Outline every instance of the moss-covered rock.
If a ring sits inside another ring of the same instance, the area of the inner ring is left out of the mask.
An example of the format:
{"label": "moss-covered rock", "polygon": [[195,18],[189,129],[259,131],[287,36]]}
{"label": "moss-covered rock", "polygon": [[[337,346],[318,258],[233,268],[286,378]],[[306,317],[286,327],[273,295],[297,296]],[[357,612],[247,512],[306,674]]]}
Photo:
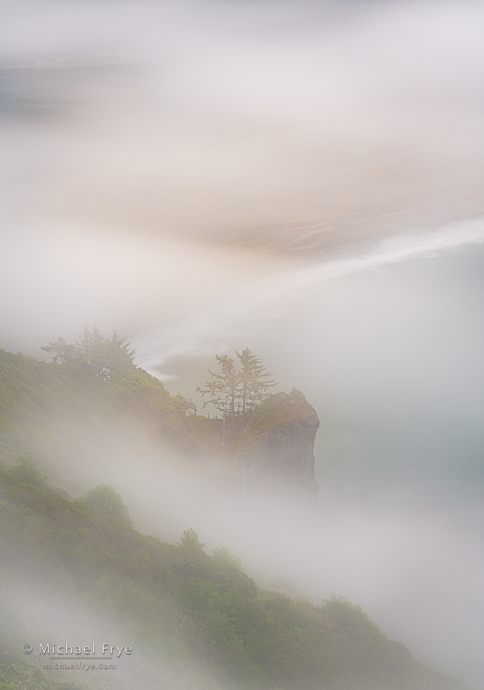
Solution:
{"label": "moss-covered rock", "polygon": [[293,389],[290,394],[278,393],[270,396],[250,413],[247,422],[235,440],[234,447],[235,465],[243,475],[248,490],[254,491],[261,490],[277,493],[299,492],[313,498],[317,498],[318,486],[315,476],[314,441],[320,422],[316,411],[306,400],[302,393]]}

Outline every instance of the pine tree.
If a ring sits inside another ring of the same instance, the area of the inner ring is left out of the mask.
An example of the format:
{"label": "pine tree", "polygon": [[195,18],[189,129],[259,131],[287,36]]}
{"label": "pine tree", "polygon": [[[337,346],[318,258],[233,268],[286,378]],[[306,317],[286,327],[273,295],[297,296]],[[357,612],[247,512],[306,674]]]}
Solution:
{"label": "pine tree", "polygon": [[268,397],[268,389],[278,384],[271,379],[271,375],[259,359],[247,348],[240,353],[236,353],[241,365],[240,370],[237,372],[234,360],[226,355],[221,356],[217,355],[216,359],[221,367],[221,373],[217,374],[209,370],[212,379],[206,383],[206,389],[196,388],[202,396],[210,395],[210,400],[204,403],[204,407],[211,403],[221,412],[224,419],[234,420],[237,415],[244,414]]}
{"label": "pine tree", "polygon": [[268,389],[277,385],[277,382],[271,379],[271,375],[266,369],[262,363],[261,359],[256,357],[247,347],[241,353],[235,352],[241,364],[241,368],[239,376],[241,384],[242,414],[253,409],[258,404],[264,400],[269,395]]}
{"label": "pine tree", "polygon": [[201,396],[210,395],[211,399],[204,403],[204,407],[211,402],[221,413],[224,419],[228,418],[233,421],[238,411],[238,400],[240,396],[240,379],[235,369],[235,364],[233,359],[226,355],[216,355],[216,359],[221,367],[221,374],[217,374],[208,369],[212,379],[206,383],[206,389],[197,388],[197,392],[201,393]]}
{"label": "pine tree", "polygon": [[57,364],[74,365],[78,364],[79,358],[78,348],[76,344],[70,344],[66,343],[65,338],[59,337],[56,342],[51,342],[46,346],[41,347],[41,349],[52,354],[52,361]]}
{"label": "pine tree", "polygon": [[79,367],[86,370],[90,373],[105,379],[109,379],[113,372],[122,372],[134,368],[134,350],[130,349],[125,337],[118,336],[115,331],[111,337],[104,337],[95,325],[91,331],[86,326],[83,333],[74,344],[69,344],[62,338],[41,348],[53,354],[53,362]]}
{"label": "pine tree", "polygon": [[177,544],[178,549],[186,553],[190,553],[201,555],[205,554],[204,548],[205,544],[201,543],[197,532],[192,528],[183,531],[180,540]]}

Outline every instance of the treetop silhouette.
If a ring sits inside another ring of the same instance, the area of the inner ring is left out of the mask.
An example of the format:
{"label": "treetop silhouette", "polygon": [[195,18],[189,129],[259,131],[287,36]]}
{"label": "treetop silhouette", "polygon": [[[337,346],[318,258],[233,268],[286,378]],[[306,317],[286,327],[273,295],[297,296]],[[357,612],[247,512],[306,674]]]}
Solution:
{"label": "treetop silhouette", "polygon": [[269,396],[268,389],[277,385],[259,358],[247,348],[240,353],[235,352],[241,366],[237,370],[235,360],[227,355],[216,355],[216,359],[220,366],[222,372],[216,373],[208,370],[211,378],[205,385],[205,389],[197,388],[198,392],[203,396],[209,395],[210,399],[205,402],[203,406],[211,404],[222,413],[222,417],[231,421],[237,416],[245,414]]}

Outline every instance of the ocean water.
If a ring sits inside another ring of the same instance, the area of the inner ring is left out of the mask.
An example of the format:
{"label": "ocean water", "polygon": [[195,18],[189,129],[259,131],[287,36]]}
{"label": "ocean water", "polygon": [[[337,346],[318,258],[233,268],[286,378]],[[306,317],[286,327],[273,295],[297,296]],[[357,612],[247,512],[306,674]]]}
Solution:
{"label": "ocean water", "polygon": [[484,675],[480,643],[484,621],[482,582],[484,572],[484,247],[481,243],[481,221],[475,222],[473,235],[463,242],[462,226],[432,234],[404,238],[359,254],[315,264],[256,282],[163,331],[146,333],[139,341],[146,366],[159,375],[178,374],[178,379],[166,381],[170,389],[189,393],[206,379],[206,368],[214,365],[213,353],[251,348],[264,362],[284,390],[301,389],[322,420],[315,447],[316,469],[321,502],[338,526],[333,535],[300,535],[300,545],[282,546],[279,552],[266,557],[250,540],[233,545],[246,563],[274,570],[287,577],[315,601],[335,591],[361,604],[392,638],[405,642],[420,661],[465,679],[473,688],[482,686]]}
{"label": "ocean water", "polygon": [[[353,501],[376,500],[381,482],[405,484],[417,495],[419,486],[425,486],[425,501],[450,500],[463,492],[468,500],[481,500],[484,475],[484,244],[484,222],[480,218],[429,233],[394,238],[355,255],[326,260],[250,282],[168,327],[144,333],[134,339],[139,364],[166,381],[169,388],[191,394],[205,379],[207,366],[214,367],[214,354],[250,348],[261,357],[283,390],[300,389],[317,410],[322,422],[316,446],[317,474],[324,500],[330,501],[346,494]],[[324,490],[331,479],[332,492]]]}
{"label": "ocean water", "polygon": [[284,390],[300,389],[317,410],[322,422],[316,445],[317,473],[323,500],[373,501],[379,499],[381,484],[406,486],[417,502],[419,487],[426,487],[421,500],[436,502],[461,499],[481,501],[484,481],[484,222],[480,218],[433,232],[392,239],[354,255],[315,262],[301,268],[273,274],[236,289],[169,326],[143,333],[133,339],[139,364],[164,380],[170,389],[190,394],[206,379],[206,368],[214,366],[214,355],[250,347],[262,359]]}
{"label": "ocean water", "polygon": [[[467,680],[475,688],[484,687],[482,655],[484,555],[484,423],[484,244],[483,195],[482,2],[377,2],[137,3],[36,3],[8,3],[0,28],[0,168],[2,219],[0,289],[1,347],[39,357],[41,346],[61,336],[72,343],[85,324],[127,335],[137,352],[137,363],[201,405],[194,391],[206,381],[215,355],[251,347],[285,390],[301,389],[322,420],[314,451],[321,503],[332,516],[332,527],[299,533],[292,515],[266,515],[268,522],[239,533],[179,480],[164,490],[208,544],[229,546],[253,575],[285,576],[315,602],[334,591],[362,605],[388,635],[407,644],[419,660]],[[137,459],[127,471],[124,498],[137,504],[141,471]],[[160,505],[160,491],[147,473],[141,503]],[[334,251],[302,261],[303,246]],[[405,233],[368,247],[377,236]],[[300,253],[294,264],[288,250]]]}
{"label": "ocean water", "polygon": [[[344,534],[338,547],[327,551],[327,564],[319,562],[319,577],[366,607],[389,635],[406,642],[417,658],[463,678],[473,687],[481,687],[484,680],[480,646],[484,621],[482,586],[484,564],[484,246],[476,245],[409,258],[400,262],[341,276],[304,290],[255,335],[250,346],[263,357],[288,389],[291,385],[303,391],[322,419],[315,448],[316,468],[322,504],[341,522]],[[305,585],[313,594],[318,588],[310,577]]]}
{"label": "ocean water", "polygon": [[465,496],[467,500],[481,501],[484,481],[484,247],[472,246],[431,256],[416,257],[375,270],[361,272],[337,278],[306,290],[267,328],[256,335],[265,358],[284,378],[284,382],[303,390],[320,415],[321,425],[316,452],[318,477],[325,497],[325,484],[330,479],[337,484],[341,493],[351,493],[352,500],[376,500],[381,482],[404,484],[417,495],[419,487],[426,486],[425,500],[446,501]]}

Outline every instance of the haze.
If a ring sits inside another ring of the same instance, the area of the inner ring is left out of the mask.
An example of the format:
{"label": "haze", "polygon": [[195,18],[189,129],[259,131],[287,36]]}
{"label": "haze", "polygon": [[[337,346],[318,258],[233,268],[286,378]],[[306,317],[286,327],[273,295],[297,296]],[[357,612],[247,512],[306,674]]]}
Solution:
{"label": "haze", "polygon": [[130,334],[175,320],[178,315],[212,299],[224,288],[244,284],[248,278],[287,268],[287,262],[332,254],[337,248],[371,243],[389,234],[428,229],[483,213],[480,185],[483,162],[483,49],[478,30],[484,15],[479,3],[339,3],[219,2],[175,3],[3,2],[0,28],[2,180],[3,193],[2,290],[6,342],[14,348],[38,350],[38,345],[60,332],[74,336],[85,321]]}
{"label": "haze", "polygon": [[194,526],[208,547],[228,546],[263,583],[287,577],[301,593],[317,601],[335,591],[361,604],[386,632],[408,645],[417,658],[478,686],[484,681],[481,658],[482,506],[482,291],[484,223],[484,78],[483,5],[476,2],[184,2],[0,2],[0,167],[1,195],[0,280],[1,348],[42,357],[40,347],[60,336],[72,341],[86,324],[125,334],[137,348],[137,363],[167,383],[171,391],[191,395],[203,383],[214,354],[250,346],[286,389],[300,388],[322,418],[316,457],[322,502],[336,523],[324,530],[268,500],[239,513],[196,479],[156,465],[149,445],[123,445],[106,429],[106,457],[93,467],[65,467],[65,484],[82,491],[106,480],[120,491],[141,528],[175,542],[183,528]]}

